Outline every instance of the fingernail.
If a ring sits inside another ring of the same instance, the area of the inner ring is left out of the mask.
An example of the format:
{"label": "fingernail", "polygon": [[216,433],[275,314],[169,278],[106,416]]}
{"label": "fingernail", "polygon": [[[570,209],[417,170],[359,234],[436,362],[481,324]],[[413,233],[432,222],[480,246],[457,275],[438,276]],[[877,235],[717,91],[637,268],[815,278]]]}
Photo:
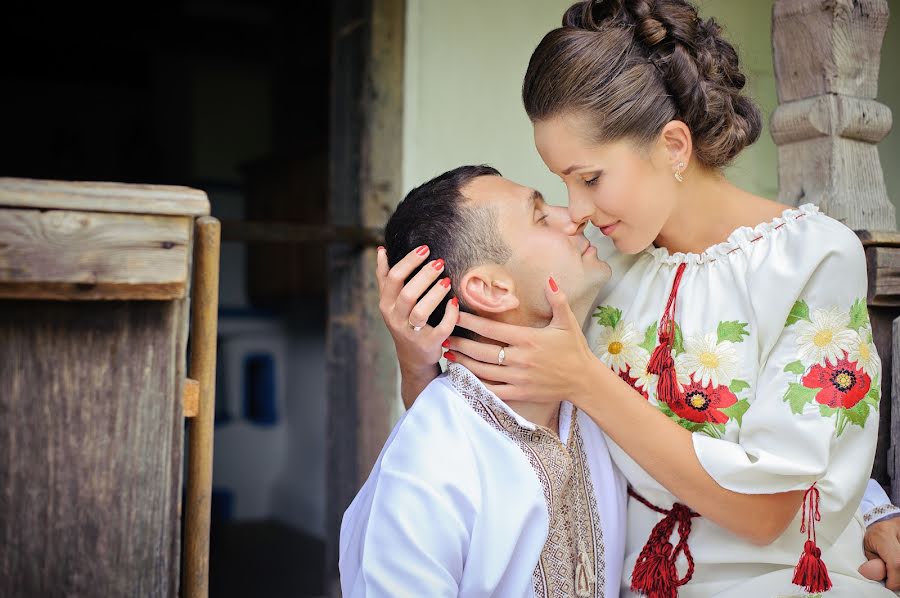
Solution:
{"label": "fingernail", "polygon": [[385,247],[381,245],[380,244],[377,248],[377,250],[378,252],[383,251],[385,251]]}
{"label": "fingernail", "polygon": [[439,284],[445,289],[449,289],[451,285],[451,282],[449,278],[445,278],[441,280]]}
{"label": "fingernail", "polygon": [[428,246],[426,245],[422,245],[415,250],[415,253],[420,256],[424,256],[428,254],[429,250]]}
{"label": "fingernail", "polygon": [[452,305],[458,307],[458,299],[455,297],[454,296],[451,300]]}
{"label": "fingernail", "polygon": [[448,351],[444,355],[445,358],[450,361],[456,362],[457,360],[456,356],[452,353]]}
{"label": "fingernail", "polygon": [[551,290],[556,294],[559,290],[558,286],[556,282],[553,277],[549,277],[549,283]]}
{"label": "fingernail", "polygon": [[432,263],[432,267],[436,270],[441,271],[444,267],[444,260],[442,259],[438,259],[433,262]]}
{"label": "fingernail", "polygon": [[448,348],[448,350],[450,346],[450,342],[448,338],[447,340],[444,341],[441,346],[444,348]]}

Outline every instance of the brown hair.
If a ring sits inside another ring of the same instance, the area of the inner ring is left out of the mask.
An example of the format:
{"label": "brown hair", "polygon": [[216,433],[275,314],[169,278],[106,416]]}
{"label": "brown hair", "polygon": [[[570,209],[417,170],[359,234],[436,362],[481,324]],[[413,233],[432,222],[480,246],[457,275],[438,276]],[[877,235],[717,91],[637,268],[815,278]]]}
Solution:
{"label": "brown hair", "polygon": [[523,83],[523,102],[533,123],[564,114],[586,116],[591,124],[587,136],[596,143],[630,139],[643,143],[655,141],[663,126],[671,120],[683,121],[693,133],[694,154],[701,164],[714,168],[725,166],[745,147],[757,140],[761,129],[760,111],[741,91],[745,84],[734,47],[724,39],[716,21],[700,19],[694,6],[684,0],[587,0],[573,4],[564,14],[562,27],[547,33],[533,53]]}

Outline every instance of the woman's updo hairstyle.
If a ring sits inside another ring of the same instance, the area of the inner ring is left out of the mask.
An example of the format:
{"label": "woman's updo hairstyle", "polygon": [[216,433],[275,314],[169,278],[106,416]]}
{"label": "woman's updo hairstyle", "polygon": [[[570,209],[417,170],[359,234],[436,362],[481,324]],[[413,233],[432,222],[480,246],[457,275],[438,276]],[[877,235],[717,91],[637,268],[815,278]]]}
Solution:
{"label": "woman's updo hairstyle", "polygon": [[564,114],[580,115],[590,127],[585,134],[594,144],[627,139],[648,143],[655,141],[664,125],[672,120],[681,120],[691,129],[695,158],[706,167],[719,168],[728,164],[742,149],[756,141],[761,131],[761,115],[755,104],[741,92],[746,83],[734,47],[722,37],[719,25],[712,19],[702,21],[693,5],[683,0],[586,0],[573,4],[564,14],[562,26],[546,34],[532,55],[523,84],[523,102],[533,123]]}

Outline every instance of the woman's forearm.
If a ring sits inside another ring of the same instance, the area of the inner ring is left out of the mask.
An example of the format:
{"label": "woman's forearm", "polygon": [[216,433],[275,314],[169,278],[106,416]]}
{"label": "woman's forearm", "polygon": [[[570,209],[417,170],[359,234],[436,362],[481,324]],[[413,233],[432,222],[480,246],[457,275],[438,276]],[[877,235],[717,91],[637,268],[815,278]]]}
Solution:
{"label": "woman's forearm", "polygon": [[405,407],[408,410],[422,392],[441,372],[440,364],[435,364],[428,368],[417,370],[405,370],[401,364],[401,397]]}
{"label": "woman's forearm", "polygon": [[671,420],[600,362],[596,361],[581,380],[579,396],[573,397],[573,403],[594,419],[613,441],[634,459],[645,471],[686,505],[722,527],[756,544],[768,544],[780,536],[796,514],[802,503],[803,491],[756,495],[736,493],[720,486],[703,468],[694,450],[692,434]]}

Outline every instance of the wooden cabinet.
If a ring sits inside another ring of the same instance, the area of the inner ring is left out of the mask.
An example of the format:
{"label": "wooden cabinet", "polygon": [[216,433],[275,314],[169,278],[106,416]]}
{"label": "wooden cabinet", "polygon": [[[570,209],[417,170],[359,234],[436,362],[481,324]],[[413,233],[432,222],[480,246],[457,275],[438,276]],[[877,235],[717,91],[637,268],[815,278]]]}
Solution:
{"label": "wooden cabinet", "polygon": [[182,400],[185,384],[192,265],[196,219],[209,214],[209,203],[203,191],[179,187],[0,179],[0,548],[0,597],[62,596],[177,596],[180,576],[182,478],[185,430]]}

